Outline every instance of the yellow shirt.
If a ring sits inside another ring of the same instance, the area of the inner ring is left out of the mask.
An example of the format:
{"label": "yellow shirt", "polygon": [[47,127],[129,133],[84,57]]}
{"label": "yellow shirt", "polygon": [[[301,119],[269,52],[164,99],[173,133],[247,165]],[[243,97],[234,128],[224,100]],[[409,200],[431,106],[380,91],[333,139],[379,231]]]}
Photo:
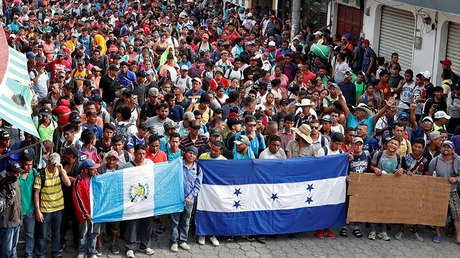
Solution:
{"label": "yellow shirt", "polygon": [[403,139],[400,144],[399,149],[395,152],[402,157],[412,153],[411,144],[407,139]]}
{"label": "yellow shirt", "polygon": [[56,171],[52,176],[49,172],[47,167],[45,170],[45,182],[42,189],[41,184],[42,186],[40,174],[35,177],[33,188],[36,189],[40,189],[41,187],[40,194],[40,211],[43,213],[49,213],[59,211],[64,209],[64,201],[61,183],[60,175],[56,167]]}
{"label": "yellow shirt", "polygon": [[72,76],[76,82],[79,88],[81,88],[85,79],[87,75],[91,73],[90,71],[85,68],[84,70],[80,71],[78,69],[74,69],[72,72]]}
{"label": "yellow shirt", "polygon": [[75,44],[72,40],[68,40],[65,44],[68,49],[72,52],[74,52],[76,47],[79,45],[78,40]]}
{"label": "yellow shirt", "polygon": [[204,160],[226,160],[226,158],[224,156],[220,155],[220,156],[216,158],[212,158],[210,155],[210,152],[206,152],[208,153],[202,153],[199,158],[199,159]]}
{"label": "yellow shirt", "polygon": [[[207,125],[210,120],[211,122],[212,116],[212,110],[208,107],[206,111],[202,112],[202,117],[201,124],[203,125]],[[199,108],[199,103],[196,103],[193,109],[192,108],[192,112],[196,110],[200,110],[201,111]]]}
{"label": "yellow shirt", "polygon": [[101,48],[101,54],[105,54],[107,50],[107,47],[105,39],[102,35],[98,34],[97,33],[94,37],[94,46],[98,46],[97,45],[101,46],[102,50]]}

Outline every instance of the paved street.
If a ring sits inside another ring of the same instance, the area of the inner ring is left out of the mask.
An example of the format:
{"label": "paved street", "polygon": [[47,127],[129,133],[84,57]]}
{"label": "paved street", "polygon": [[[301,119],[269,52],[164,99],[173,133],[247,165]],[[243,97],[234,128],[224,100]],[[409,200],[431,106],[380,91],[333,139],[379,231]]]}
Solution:
{"label": "paved street", "polygon": [[[153,247],[156,253],[151,257],[287,257],[291,258],[298,257],[460,257],[460,247],[455,244],[453,238],[448,238],[443,235],[442,244],[435,244],[431,242],[432,233],[427,229],[423,229],[422,235],[425,239],[424,243],[414,239],[411,233],[406,233],[406,239],[399,241],[393,238],[388,242],[380,240],[371,241],[366,238],[358,239],[353,236],[346,238],[338,236],[335,240],[328,239],[320,240],[315,237],[312,232],[297,234],[295,238],[290,238],[283,236],[276,238],[267,237],[267,244],[264,245],[256,242],[250,242],[241,239],[233,242],[228,242],[222,239],[220,247],[212,247],[209,242],[204,246],[200,246],[189,240],[192,249],[188,251],[181,250],[177,253],[170,252],[166,235],[162,234],[159,240],[155,242]],[[63,257],[75,257],[77,252],[72,248],[68,247],[64,252]],[[102,257],[125,257],[120,255],[111,255],[108,249],[109,245],[105,244]],[[138,252],[135,257],[149,257],[146,255]],[[333,230],[336,234],[338,230]],[[24,250],[20,246],[19,250]]]}

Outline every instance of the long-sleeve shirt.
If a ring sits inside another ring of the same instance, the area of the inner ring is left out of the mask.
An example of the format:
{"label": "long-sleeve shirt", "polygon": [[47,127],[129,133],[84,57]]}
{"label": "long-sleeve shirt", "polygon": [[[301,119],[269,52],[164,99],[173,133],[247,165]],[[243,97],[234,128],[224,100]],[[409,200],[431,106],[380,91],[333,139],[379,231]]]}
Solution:
{"label": "long-sleeve shirt", "polygon": [[90,195],[89,191],[90,189],[89,180],[84,177],[80,174],[76,179],[73,186],[73,199],[75,207],[76,215],[78,221],[84,223],[89,215],[91,214]]}
{"label": "long-sleeve shirt", "polygon": [[198,194],[201,188],[202,178],[203,180],[203,175],[196,162],[190,167],[190,169],[186,166],[184,161],[183,169],[184,169],[183,177],[184,175],[184,194],[185,198],[189,198],[191,203]]}

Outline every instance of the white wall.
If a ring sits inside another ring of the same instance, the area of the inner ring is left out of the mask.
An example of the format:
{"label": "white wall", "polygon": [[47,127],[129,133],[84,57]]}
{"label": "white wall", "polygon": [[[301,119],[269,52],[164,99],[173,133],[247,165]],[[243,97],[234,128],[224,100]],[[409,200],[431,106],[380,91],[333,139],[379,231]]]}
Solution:
{"label": "white wall", "polygon": [[[381,14],[382,6],[385,5],[400,9],[406,10],[412,12],[417,17],[416,24],[416,35],[422,37],[422,45],[421,49],[414,49],[413,55],[412,66],[414,73],[418,73],[423,71],[428,70],[433,74],[433,82],[440,82],[440,76],[442,69],[439,61],[444,59],[446,50],[448,25],[449,21],[451,22],[460,23],[460,16],[443,13],[437,11],[425,9],[396,2],[389,0],[365,0],[364,4],[363,33],[364,37],[371,41],[371,46],[378,54],[378,45],[380,26]],[[437,25],[433,31],[430,26],[422,23],[422,14],[426,14],[430,16],[432,23],[436,23],[437,18]],[[336,16],[336,12],[332,11],[332,16]],[[367,17],[366,13],[370,14]],[[334,20],[336,24],[337,19]]]}

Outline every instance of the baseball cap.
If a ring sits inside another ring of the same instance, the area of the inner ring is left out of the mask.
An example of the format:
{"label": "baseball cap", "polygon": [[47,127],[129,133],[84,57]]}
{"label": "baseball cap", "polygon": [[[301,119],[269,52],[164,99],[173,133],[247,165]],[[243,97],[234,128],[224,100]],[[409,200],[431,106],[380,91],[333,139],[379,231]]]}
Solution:
{"label": "baseball cap", "polygon": [[49,157],[49,162],[53,165],[59,164],[61,163],[61,159],[59,154],[57,153],[52,153]]}
{"label": "baseball cap", "polygon": [[173,121],[165,121],[163,125],[165,132],[172,129],[176,129],[177,126],[175,122]]}
{"label": "baseball cap", "polygon": [[408,119],[409,117],[409,115],[405,112],[403,112],[398,115],[398,119]]}
{"label": "baseball cap", "polygon": [[221,131],[217,128],[213,128],[209,130],[209,135],[212,136],[221,136]]}
{"label": "baseball cap", "polygon": [[331,122],[332,124],[333,120],[332,117],[328,114],[324,115],[320,120],[322,121]]}
{"label": "baseball cap", "polygon": [[189,69],[187,65],[182,65],[181,68],[181,70],[188,71]]}
{"label": "baseball cap", "polygon": [[445,146],[446,145],[454,149],[455,147],[453,142],[449,140],[445,140],[444,142],[443,140],[442,146]]}
{"label": "baseball cap", "polygon": [[106,158],[113,157],[119,158],[118,157],[118,153],[114,150],[109,151],[106,155]]}
{"label": "baseball cap", "polygon": [[45,66],[46,65],[44,61],[43,60],[39,60],[36,64],[38,65],[36,66]]}
{"label": "baseball cap", "polygon": [[270,41],[268,44],[268,46],[276,46],[276,43],[274,41]]}
{"label": "baseball cap", "polygon": [[100,164],[96,163],[91,159],[86,159],[82,161],[80,161],[80,165],[79,168],[82,169],[96,169],[100,167]]}
{"label": "baseball cap", "polygon": [[433,123],[433,119],[431,117],[427,116],[425,117],[421,120],[422,122],[423,124],[423,122],[428,121],[432,123]]}
{"label": "baseball cap", "polygon": [[24,172],[24,171],[17,162],[11,162],[7,164],[7,166],[6,170],[9,171],[16,173],[20,173]]}
{"label": "baseball cap", "polygon": [[112,63],[109,67],[109,70],[119,71],[119,69],[117,65],[113,64]]}
{"label": "baseball cap", "polygon": [[51,110],[47,107],[42,107],[39,112],[41,116],[42,115],[47,115],[51,113]]}
{"label": "baseball cap", "polygon": [[451,119],[451,116],[447,115],[444,111],[437,111],[434,115],[434,119],[439,119],[444,118],[448,120]]}
{"label": "baseball cap", "polygon": [[80,115],[76,112],[72,112],[69,117],[69,122],[72,123],[81,123],[82,121],[82,119]]}
{"label": "baseball cap", "polygon": [[29,58],[35,58],[35,54],[31,51],[30,51],[26,53],[26,57]]}
{"label": "baseball cap", "polygon": [[451,66],[452,64],[451,60],[450,60],[446,58],[447,59],[445,59],[439,62],[442,64],[444,64],[448,66]]}
{"label": "baseball cap", "polygon": [[195,76],[192,80],[192,81],[196,81],[200,83],[201,85],[202,82],[200,78],[196,77]]}
{"label": "baseball cap", "polygon": [[431,72],[427,70],[426,71],[419,73],[427,79],[430,79],[431,77]]}
{"label": "baseball cap", "polygon": [[157,97],[159,94],[159,90],[157,88],[153,87],[149,89],[148,94],[150,96]]}
{"label": "baseball cap", "polygon": [[430,133],[429,136],[430,140],[434,140],[439,138],[441,137],[441,133],[438,131],[434,131]]}
{"label": "baseball cap", "polygon": [[240,135],[236,141],[235,139],[235,143],[236,145],[245,144],[249,144],[250,142],[249,138],[245,135]]}
{"label": "baseball cap", "polygon": [[290,103],[288,99],[281,99],[280,101],[280,105],[288,105]]}
{"label": "baseball cap", "polygon": [[362,138],[360,137],[354,137],[352,141],[353,144],[360,142],[360,143],[364,143]]}
{"label": "baseball cap", "polygon": [[194,121],[196,120],[194,115],[193,112],[185,112],[184,115],[183,119],[189,121]]}

